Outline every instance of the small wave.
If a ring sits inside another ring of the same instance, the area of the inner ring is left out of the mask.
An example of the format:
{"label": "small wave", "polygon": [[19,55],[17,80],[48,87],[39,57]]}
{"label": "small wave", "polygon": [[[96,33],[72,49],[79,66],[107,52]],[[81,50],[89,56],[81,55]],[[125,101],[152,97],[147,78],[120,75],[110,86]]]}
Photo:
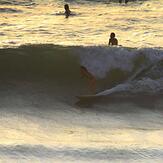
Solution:
{"label": "small wave", "polygon": [[15,9],[11,8],[0,8],[0,13],[21,13],[23,11]]}
{"label": "small wave", "polygon": [[0,149],[0,155],[3,156],[12,156],[21,158],[24,157],[30,157],[49,158],[62,158],[63,156],[70,159],[70,158],[77,159],[102,160],[107,160],[124,159],[126,160],[131,159],[135,160],[147,158],[155,159],[163,157],[163,150],[161,149],[144,149],[146,148],[141,149],[137,148],[130,149],[126,149],[120,148],[122,149],[108,148],[97,149],[95,148],[77,148],[65,147],[61,148],[51,147],[46,147],[42,145],[28,145],[2,146],[1,144]]}
{"label": "small wave", "polygon": [[[77,2],[82,4],[83,3],[102,3],[106,4],[115,3],[119,4],[119,1],[115,0],[108,0],[110,1],[106,0],[66,0],[64,1],[69,3],[72,2]],[[139,0],[139,3],[141,3],[145,1],[149,1],[147,0]],[[135,0],[131,0],[128,2],[135,2]],[[124,6],[126,6],[125,4]],[[136,2],[137,4],[137,1]]]}
{"label": "small wave", "polygon": [[1,23],[0,26],[14,26],[14,24],[5,23]]}
{"label": "small wave", "polygon": [[5,33],[0,32],[0,36],[5,36]]}

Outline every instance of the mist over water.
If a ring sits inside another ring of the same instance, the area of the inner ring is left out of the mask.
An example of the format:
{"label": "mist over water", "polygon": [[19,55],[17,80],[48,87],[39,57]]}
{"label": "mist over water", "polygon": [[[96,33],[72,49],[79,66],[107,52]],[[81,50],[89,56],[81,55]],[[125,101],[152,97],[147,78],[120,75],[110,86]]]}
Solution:
{"label": "mist over water", "polygon": [[[121,163],[151,163],[155,162],[159,163],[163,163],[163,104],[162,100],[163,96],[163,32],[162,28],[163,20],[163,0],[131,1],[127,4],[120,4],[116,1],[80,0],[67,1],[53,0],[0,0],[0,75],[0,149],[0,162],[20,162],[25,163],[30,162],[63,163]],[[81,65],[86,67],[88,71],[96,77],[97,81],[97,89],[98,97],[79,101],[77,96],[81,95],[92,94],[87,79],[82,77],[80,73],[80,67]],[[121,46],[115,47],[107,47],[110,32],[115,32],[118,40]],[[67,19],[65,18],[63,6],[68,3],[73,14]]]}

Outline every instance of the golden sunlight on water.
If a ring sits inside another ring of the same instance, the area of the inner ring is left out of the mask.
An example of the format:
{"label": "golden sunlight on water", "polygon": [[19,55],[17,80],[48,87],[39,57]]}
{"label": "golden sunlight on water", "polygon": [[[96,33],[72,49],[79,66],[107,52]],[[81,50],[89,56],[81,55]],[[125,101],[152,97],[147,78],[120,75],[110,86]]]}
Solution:
{"label": "golden sunlight on water", "polygon": [[[160,9],[156,8],[156,4],[150,4],[148,1],[144,4],[135,4],[126,6],[122,6],[115,4],[96,4],[92,5],[88,4],[84,4],[79,6],[71,4],[71,9],[75,16],[72,16],[67,19],[60,13],[64,13],[63,6],[57,5],[41,5],[33,7],[14,7],[15,9],[23,11],[22,13],[16,13],[12,14],[6,13],[2,13],[0,20],[1,23],[7,23],[7,25],[1,26],[1,39],[0,46],[16,46],[21,44],[32,43],[48,43],[66,45],[108,45],[108,37],[111,32],[115,32],[119,41],[120,45],[131,47],[161,47],[163,44],[162,30],[162,26],[163,8],[161,8],[161,1],[159,5]],[[158,39],[160,41],[153,41]],[[8,7],[13,7],[11,6],[5,6]]]}
{"label": "golden sunlight on water", "polygon": [[[44,5],[41,2],[36,5],[31,6],[11,5],[0,5],[0,45],[1,51],[0,108],[0,162],[25,163],[31,162],[60,163],[66,162],[67,163],[108,163],[109,158],[113,159],[112,163],[130,163],[131,158],[134,163],[145,163],[144,160],[148,163],[162,163],[163,143],[163,126],[162,97],[159,93],[163,90],[162,83],[162,49],[153,47],[163,47],[163,0],[144,1],[129,2],[127,5],[116,3],[70,3],[70,8],[73,14],[67,19],[64,14],[63,3],[51,1],[51,3]],[[83,65],[95,76],[105,74],[99,79],[99,92],[109,88],[110,94],[104,94],[110,96],[124,92],[126,93],[125,100],[117,98],[112,100],[97,102],[94,100],[91,105],[80,107],[76,97],[90,90],[87,81],[80,76],[80,66]],[[107,45],[109,37],[111,32],[115,32],[120,45],[128,47],[138,47],[137,49],[115,47],[117,48],[96,47],[96,45]],[[78,45],[93,46],[89,48],[85,47],[81,48],[64,48],[61,46],[50,46],[46,44],[68,45],[74,46]],[[34,47],[30,46],[16,48],[5,48],[8,47],[15,47],[25,44],[41,44],[45,44]],[[121,75],[121,71],[129,80],[125,81],[118,80],[117,76]],[[79,56],[82,61],[78,61],[74,55],[74,50]],[[113,80],[107,80],[108,76],[113,73]],[[155,95],[148,99],[144,94]],[[129,98],[134,91],[136,96]],[[114,82],[114,72],[117,79]],[[146,47],[146,49],[139,49],[139,47]],[[143,95],[138,99],[139,93]],[[66,159],[72,157],[69,162]]]}
{"label": "golden sunlight on water", "polygon": [[[40,145],[64,147],[77,147],[84,148],[89,147],[98,148],[115,148],[119,149],[124,148],[158,148],[163,146],[163,131],[159,129],[137,129],[119,126],[119,128],[115,127],[110,127],[110,124],[105,124],[106,118],[103,119],[104,122],[100,122],[99,125],[101,126],[100,128],[96,127],[96,123],[93,124],[93,121],[97,121],[91,116],[88,118],[92,119],[89,124],[95,127],[90,127],[82,126],[85,124],[77,125],[72,125],[72,120],[73,114],[71,115],[64,113],[60,113],[63,115],[59,117],[61,123],[57,120],[55,113],[51,114],[54,119],[55,120],[51,120],[51,118],[45,119],[41,116],[39,118],[22,114],[12,115],[7,115],[7,116],[3,113],[5,116],[0,120],[1,122],[0,131],[1,129],[1,138],[0,136],[1,145],[27,144],[34,145]],[[68,118],[70,120],[63,124],[62,125],[62,119],[64,119],[65,114]],[[84,117],[80,117],[79,115],[76,115],[78,121],[82,123]]]}

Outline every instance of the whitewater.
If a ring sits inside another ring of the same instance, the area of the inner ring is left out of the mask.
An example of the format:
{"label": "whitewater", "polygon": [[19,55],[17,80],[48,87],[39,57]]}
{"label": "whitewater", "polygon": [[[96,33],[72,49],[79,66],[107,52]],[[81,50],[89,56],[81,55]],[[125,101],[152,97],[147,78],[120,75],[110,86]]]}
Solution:
{"label": "whitewater", "polygon": [[[163,53],[163,0],[138,0],[130,1],[126,4],[120,4],[115,0],[65,0],[0,0],[0,120],[0,162],[26,163],[30,162],[35,163],[73,163],[144,163],[163,162]],[[96,93],[96,97],[85,100],[79,100],[77,96],[88,95],[92,95],[87,78],[83,77],[80,73],[80,66],[84,66],[96,79],[97,84]],[[119,42],[119,46],[115,47],[108,47],[109,34],[114,31]],[[63,5],[69,3],[72,14],[69,18],[65,18]]]}

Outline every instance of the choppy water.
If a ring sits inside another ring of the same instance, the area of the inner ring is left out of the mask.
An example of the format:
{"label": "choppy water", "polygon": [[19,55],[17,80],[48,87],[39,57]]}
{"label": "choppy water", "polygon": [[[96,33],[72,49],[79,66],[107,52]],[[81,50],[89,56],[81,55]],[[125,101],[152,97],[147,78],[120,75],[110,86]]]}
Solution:
{"label": "choppy water", "polygon": [[[64,1],[17,1],[19,0],[11,1],[1,0],[0,3],[0,48],[0,131],[0,162],[23,162],[70,163],[74,162],[81,163],[127,163],[154,163],[152,162],[162,163],[163,159],[163,81],[163,33],[162,29],[163,19],[163,2],[160,0],[138,1],[130,2],[127,5],[119,4],[115,1],[67,1],[70,5],[73,15],[66,19],[63,13],[63,9]],[[84,66],[97,78],[97,93],[103,91],[100,97],[87,100],[79,101],[76,96],[91,93],[87,79],[83,78],[80,73],[80,65]],[[109,33],[113,31],[116,33],[121,46],[117,47],[107,47]]]}
{"label": "choppy water", "polygon": [[138,1],[130,2],[126,5],[114,2],[110,2],[81,1],[74,1],[70,2],[70,8],[74,15],[67,19],[61,14],[64,12],[63,7],[65,2],[61,1],[1,1],[0,11],[1,15],[0,21],[1,27],[0,36],[1,34],[0,46],[15,46],[28,43],[48,43],[64,45],[107,45],[110,32],[116,32],[120,45],[132,47],[162,47],[163,41],[162,29],[163,17],[163,4],[162,0],[150,0],[148,1]]}

